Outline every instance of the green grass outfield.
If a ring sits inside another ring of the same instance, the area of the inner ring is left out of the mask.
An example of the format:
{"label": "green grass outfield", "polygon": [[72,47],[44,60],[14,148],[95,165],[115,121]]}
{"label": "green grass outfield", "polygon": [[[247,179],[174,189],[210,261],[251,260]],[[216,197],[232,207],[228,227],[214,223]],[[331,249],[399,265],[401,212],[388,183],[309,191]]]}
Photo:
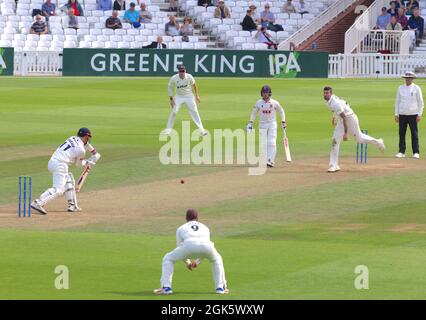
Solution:
{"label": "green grass outfield", "polygon": [[[310,186],[301,186],[286,192],[260,193],[253,197],[237,196],[230,200],[206,204],[198,208],[211,227],[212,238],[223,257],[231,294],[225,297],[214,295],[210,267],[206,261],[194,272],[187,271],[182,264],[177,265],[174,281],[175,295],[168,297],[154,297],[151,290],[159,286],[162,256],[175,246],[174,229],[179,226],[183,212],[176,210],[163,210],[160,218],[139,225],[127,220],[123,211],[123,224],[96,223],[70,228],[59,225],[51,230],[29,229],[23,219],[12,228],[0,225],[0,240],[2,253],[0,261],[0,299],[308,299],[426,299],[426,161],[421,159],[417,170],[401,172],[397,169],[379,176],[365,175],[339,181],[326,181]],[[54,149],[81,126],[88,126],[93,132],[93,143],[103,156],[84,190],[95,192],[131,185],[139,185],[219,172],[230,168],[207,166],[162,166],[158,160],[158,134],[165,126],[169,111],[166,78],[20,78],[0,77],[0,206],[15,205],[17,196],[17,176],[32,175],[34,183],[34,194],[38,196],[50,183],[51,177],[47,170],[47,162]],[[348,101],[359,117],[362,128],[368,128],[370,135],[384,138],[387,148],[384,157],[371,147],[369,156],[378,164],[381,157],[392,158],[397,149],[397,128],[393,118],[396,90],[403,80],[223,79],[198,78],[202,103],[198,106],[205,128],[244,128],[262,84],[271,83],[274,98],[281,102],[286,111],[291,149],[295,161],[323,161],[326,171],[332,130],[331,115],[322,99],[322,86],[329,85],[335,88],[335,93]],[[54,286],[56,265],[67,265],[70,271],[70,290],[56,290]],[[370,277],[368,290],[355,290],[356,265],[367,265]],[[341,155],[344,159],[354,159],[355,141],[342,144]],[[422,121],[420,125],[421,150],[426,140],[426,130]],[[176,123],[190,117],[184,107],[179,114]],[[426,80],[417,80],[419,84],[426,93]],[[411,155],[408,133],[407,155]],[[164,203],[168,198],[168,190],[164,190]],[[285,174],[276,178],[286,179]],[[4,217],[0,211],[0,223]],[[80,170],[73,169],[76,176]]]}

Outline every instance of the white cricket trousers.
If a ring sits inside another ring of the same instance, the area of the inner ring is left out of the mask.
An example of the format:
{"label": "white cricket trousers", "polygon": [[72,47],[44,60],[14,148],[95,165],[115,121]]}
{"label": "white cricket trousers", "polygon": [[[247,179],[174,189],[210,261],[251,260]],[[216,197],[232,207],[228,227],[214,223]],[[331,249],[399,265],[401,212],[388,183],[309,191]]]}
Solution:
{"label": "white cricket trousers", "polygon": [[202,124],[198,111],[194,96],[176,96],[174,97],[175,105],[173,108],[171,113],[170,113],[167,125],[167,129],[172,129],[174,125],[175,118],[181,107],[184,103],[186,105],[189,111],[194,122],[201,132],[204,132],[204,128]]}
{"label": "white cricket trousers", "polygon": [[[380,144],[378,140],[372,137],[361,132],[359,125],[358,117],[354,114],[346,117],[346,121],[348,128],[348,135],[352,135],[358,143],[363,144],[372,144],[379,148]],[[344,128],[343,121],[339,120],[336,126],[334,131],[333,138],[332,147],[330,155],[330,161],[329,165],[335,167],[338,165],[338,161],[340,144],[343,139],[344,133]]]}
{"label": "white cricket trousers", "polygon": [[274,122],[264,123],[260,123],[258,128],[266,130],[266,132],[261,131],[261,139],[264,139],[265,134],[266,136],[266,140],[267,146],[265,155],[267,160],[270,161],[274,162],[275,160],[277,146],[276,148],[277,130],[277,124],[274,120]]}
{"label": "white cricket trousers", "polygon": [[52,159],[50,159],[48,163],[48,170],[52,173],[53,187],[48,189],[42,194],[38,200],[42,206],[60,196],[65,193],[65,188],[69,175],[68,166],[66,163]]}
{"label": "white cricket trousers", "polygon": [[219,288],[223,288],[227,286],[225,276],[223,261],[221,256],[214,247],[214,243],[198,242],[184,242],[183,245],[178,247],[164,256],[162,263],[161,287],[172,287],[172,281],[174,269],[174,264],[178,261],[184,261],[191,258],[205,258],[212,263],[212,269],[215,285],[215,289]]}

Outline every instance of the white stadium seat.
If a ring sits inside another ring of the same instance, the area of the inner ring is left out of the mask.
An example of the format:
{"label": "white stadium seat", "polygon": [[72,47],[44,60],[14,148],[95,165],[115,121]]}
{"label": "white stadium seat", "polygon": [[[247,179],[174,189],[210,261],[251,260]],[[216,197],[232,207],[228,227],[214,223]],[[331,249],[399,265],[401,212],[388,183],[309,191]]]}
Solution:
{"label": "white stadium seat", "polygon": [[95,41],[92,43],[92,47],[95,48],[104,48],[105,46],[104,42],[99,41]]}
{"label": "white stadium seat", "polygon": [[118,29],[114,30],[115,35],[119,35],[121,36],[126,35],[126,30],[121,29]]}
{"label": "white stadium seat", "polygon": [[0,40],[0,47],[12,47],[12,41],[10,40]]}
{"label": "white stadium seat", "polygon": [[55,41],[59,41],[63,42],[65,40],[65,36],[63,35],[52,35],[52,39]]}
{"label": "white stadium seat", "polygon": [[190,42],[182,42],[181,45],[182,49],[194,49],[194,44]]}
{"label": "white stadium seat", "polygon": [[181,49],[181,43],[172,42],[168,44],[168,48],[171,49]]}
{"label": "white stadium seat", "polygon": [[109,36],[102,35],[98,35],[97,37],[97,41],[105,42],[110,40],[109,37]]}
{"label": "white stadium seat", "polygon": [[48,34],[42,34],[44,35],[40,35],[40,41],[52,41],[53,39],[52,35]]}
{"label": "white stadium seat", "polygon": [[117,42],[113,41],[109,41],[105,42],[105,48],[117,48],[118,46],[117,47]]}
{"label": "white stadium seat", "polygon": [[97,36],[93,35],[85,35],[84,37],[84,41],[88,42],[92,42],[97,41]]}
{"label": "white stadium seat", "polygon": [[122,36],[114,35],[110,35],[109,37],[110,41],[118,42],[122,41]]}
{"label": "white stadium seat", "polygon": [[253,43],[243,43],[242,46],[242,50],[254,50],[255,48],[255,44]]}
{"label": "white stadium seat", "polygon": [[194,43],[194,49],[207,49],[207,43],[205,42],[198,42]]}
{"label": "white stadium seat", "polygon": [[12,34],[2,34],[0,37],[1,40],[10,40],[10,41],[14,40],[14,35]]}
{"label": "white stadium seat", "polygon": [[64,28],[64,34],[67,35],[76,35],[77,33],[75,29],[70,28],[66,28],[65,30]]}
{"label": "white stadium seat", "polygon": [[72,41],[65,41],[64,44],[64,48],[75,48],[77,47],[76,42]]}
{"label": "white stadium seat", "polygon": [[134,49],[138,49],[142,47],[142,42],[134,41],[135,42],[131,42],[131,46],[130,47]]}
{"label": "white stadium seat", "polygon": [[34,41],[38,42],[40,40],[40,36],[36,34],[29,34],[26,36],[26,40]]}
{"label": "white stadium seat", "polygon": [[65,35],[65,41],[72,41],[77,42],[78,40],[77,36],[75,35]]}
{"label": "white stadium seat", "polygon": [[80,41],[79,44],[79,48],[91,48],[91,42],[85,41]]}
{"label": "white stadium seat", "polygon": [[255,49],[258,50],[267,50],[268,48],[268,46],[266,44],[262,43],[256,43],[255,45]]}
{"label": "white stadium seat", "polygon": [[103,29],[102,30],[102,34],[105,35],[109,35],[107,36],[111,35],[114,35],[114,31],[113,29],[105,28]]}
{"label": "white stadium seat", "polygon": [[117,43],[118,48],[130,48],[130,44],[129,42],[121,41],[119,43],[118,41],[118,45]]}
{"label": "white stadium seat", "polygon": [[77,32],[77,36],[83,36],[88,35],[90,31],[88,30],[90,29],[78,29]]}

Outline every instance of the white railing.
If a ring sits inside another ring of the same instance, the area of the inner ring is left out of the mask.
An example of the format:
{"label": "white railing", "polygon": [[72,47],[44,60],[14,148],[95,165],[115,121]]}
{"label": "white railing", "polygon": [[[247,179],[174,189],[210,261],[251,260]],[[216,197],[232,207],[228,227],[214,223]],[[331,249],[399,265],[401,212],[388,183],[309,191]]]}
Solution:
{"label": "white railing", "polygon": [[346,77],[351,78],[385,78],[398,77],[407,71],[414,71],[421,76],[426,76],[426,55],[377,54],[369,53],[363,54],[345,54],[329,55],[329,78],[342,78]]}
{"label": "white railing", "polygon": [[404,31],[401,37],[400,50],[400,54],[407,54],[407,56],[410,52],[410,48],[412,48],[413,44],[413,37],[415,37],[414,32],[415,31]]}
{"label": "white railing", "polygon": [[386,51],[389,53],[408,54],[411,43],[409,33],[409,31],[400,31],[378,30],[369,30],[363,40],[359,42],[355,49],[355,52],[360,53],[376,53],[382,51]]}
{"label": "white railing", "polygon": [[297,31],[292,35],[288,38],[279,44],[279,50],[291,50],[292,44],[297,48],[300,44],[313,35],[322,28],[353,4],[357,2],[357,0],[339,0],[334,3],[326,10],[312,20],[312,22],[306,25]]}
{"label": "white railing", "polygon": [[390,0],[377,0],[372,4],[371,4],[363,14],[359,16],[352,26],[346,31],[345,36],[345,54],[349,54],[354,52],[357,47],[364,39],[368,34],[376,25],[377,18],[380,14],[383,6],[387,6]]}
{"label": "white railing", "polygon": [[21,52],[14,52],[14,74],[23,76],[32,75],[62,75],[62,52],[46,51],[23,51]]}

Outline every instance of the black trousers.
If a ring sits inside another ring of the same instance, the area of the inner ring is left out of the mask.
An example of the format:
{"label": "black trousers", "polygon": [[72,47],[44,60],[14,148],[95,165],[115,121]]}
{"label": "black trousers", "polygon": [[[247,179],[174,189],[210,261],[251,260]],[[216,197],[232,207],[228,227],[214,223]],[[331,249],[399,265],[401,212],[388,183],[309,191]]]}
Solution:
{"label": "black trousers", "polygon": [[410,128],[411,134],[411,138],[413,154],[415,153],[419,153],[418,129],[417,120],[416,122],[417,115],[399,115],[399,152],[401,153],[405,153],[406,147],[406,143],[405,139],[407,128],[408,125]]}

